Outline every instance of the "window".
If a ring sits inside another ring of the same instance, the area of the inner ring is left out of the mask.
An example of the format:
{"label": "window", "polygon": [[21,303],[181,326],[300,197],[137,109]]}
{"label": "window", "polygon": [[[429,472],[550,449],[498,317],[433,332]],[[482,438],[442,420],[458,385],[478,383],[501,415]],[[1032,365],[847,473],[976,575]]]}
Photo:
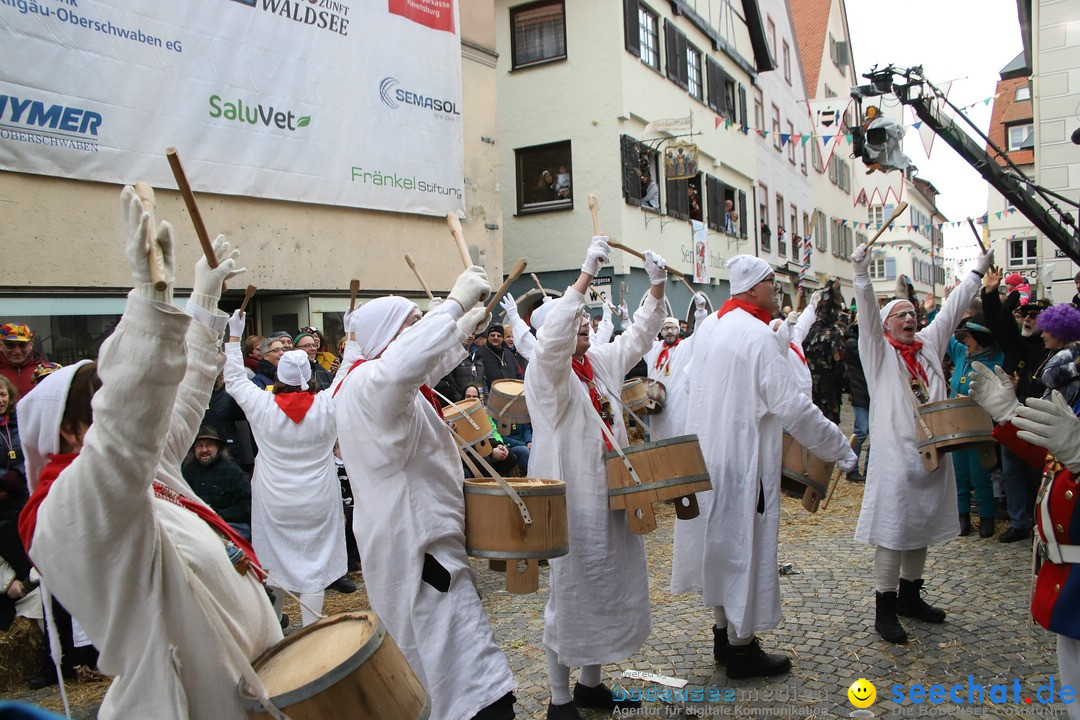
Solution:
{"label": "window", "polygon": [[780,110],[774,103],[771,107],[772,113],[772,125],[773,141],[774,147],[777,151],[781,150],[780,134],[781,130]]}
{"label": "window", "polygon": [[754,118],[755,128],[760,130],[765,128],[765,122],[763,98],[763,94],[760,88],[754,87]]}
{"label": "window", "polygon": [[824,172],[823,162],[821,152],[820,144],[815,137],[815,140],[811,143],[812,147],[811,149],[812,155],[813,166],[816,172],[820,173]]}
{"label": "window", "polygon": [[1029,85],[1024,85],[1016,88],[1015,101],[1019,102],[1024,101],[1031,101],[1031,89]]}
{"label": "window", "polygon": [[846,68],[849,63],[848,58],[848,44],[844,41],[837,41],[830,32],[829,37],[830,57],[835,66],[841,69]]}
{"label": "window", "polygon": [[519,213],[535,212],[547,210],[573,207],[571,151],[571,142],[561,142],[516,149],[517,195]]}
{"label": "window", "polygon": [[688,44],[686,53],[688,90],[691,96],[704,103],[704,89],[702,73],[702,59],[701,52],[692,46]]}
{"label": "window", "polygon": [[872,260],[869,269],[869,277],[873,280],[882,280],[886,279],[886,258],[879,258],[881,259]]}
{"label": "window", "polygon": [[1009,251],[1008,264],[1009,268],[1029,267],[1037,265],[1037,239],[1033,238],[1023,238],[1009,241]]}
{"label": "window", "polygon": [[851,170],[847,161],[843,160],[834,153],[830,159],[828,169],[830,181],[835,185],[846,192],[850,192],[851,186]]}
{"label": "window", "polygon": [[745,222],[743,208],[745,204],[745,193],[739,191],[738,195],[742,196],[742,206],[739,205],[736,190],[712,175],[705,175],[706,191],[706,219],[708,227],[725,234],[735,236],[745,232]]}
{"label": "window", "polygon": [[[807,159],[808,155],[807,146],[807,142],[805,138],[800,141],[801,147],[801,173],[808,176],[808,166]],[[815,142],[817,140],[810,139]]]}
{"label": "window", "polygon": [[660,208],[659,187],[657,179],[659,175],[659,154],[648,146],[624,134],[621,138],[621,160],[623,180],[623,195],[628,204],[659,212]]}
{"label": "window", "polygon": [[[685,220],[694,219],[701,220],[700,193],[701,183],[699,173],[698,175],[688,179],[674,180],[666,179],[666,212],[669,216]],[[692,207],[690,199],[692,192],[697,202],[697,208]]]}
{"label": "window", "polygon": [[814,230],[814,234],[816,239],[816,249],[825,252],[828,248],[828,226],[829,220],[824,212],[819,212],[818,217],[817,225]]}
{"label": "window", "polygon": [[782,195],[776,194],[776,224],[775,233],[777,244],[777,252],[782,257],[787,256],[787,235],[784,227],[785,203]]}
{"label": "window", "polygon": [[792,84],[791,63],[791,56],[790,47],[787,41],[785,39],[782,44],[782,51],[784,75],[785,79],[790,86]]}
{"label": "window", "polygon": [[641,61],[658,71],[660,70],[659,40],[659,27],[658,16],[643,5],[639,5],[639,53]]}
{"label": "window", "polygon": [[760,230],[760,246],[761,250],[767,252],[771,251],[771,242],[772,232],[769,226],[769,213],[768,192],[767,187],[763,184],[759,184],[758,215]]}
{"label": "window", "polygon": [[1008,127],[1008,151],[1013,151],[1029,149],[1033,149],[1034,145],[1033,128],[1033,124],[1029,123]]}
{"label": "window", "polygon": [[808,213],[804,212],[802,216],[803,237],[809,238],[811,232],[810,221],[810,217]]}
{"label": "window", "polygon": [[708,106],[721,116],[733,122],[737,121],[736,89],[738,83],[715,61],[709,56],[706,60],[708,95]]}
{"label": "window", "polygon": [[769,44],[769,50],[772,57],[776,58],[776,27],[774,22],[769,16],[767,19],[767,37]]}
{"label": "window", "polygon": [[885,218],[884,213],[884,207],[881,205],[868,206],[868,223],[872,226],[877,226],[882,224]]}
{"label": "window", "polygon": [[789,122],[787,124],[787,133],[789,137],[789,140],[787,144],[788,156],[789,161],[792,165],[796,165],[796,153],[795,149],[796,143],[793,123]]}
{"label": "window", "polygon": [[563,0],[547,0],[511,9],[513,69],[515,69],[566,58],[565,9]]}

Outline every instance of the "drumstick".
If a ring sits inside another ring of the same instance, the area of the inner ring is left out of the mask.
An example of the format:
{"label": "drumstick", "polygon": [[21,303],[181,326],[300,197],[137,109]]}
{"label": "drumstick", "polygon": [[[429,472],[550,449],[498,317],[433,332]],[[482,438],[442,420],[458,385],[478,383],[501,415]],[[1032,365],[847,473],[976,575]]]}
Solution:
{"label": "drumstick", "polygon": [[531,276],[542,296],[546,296],[546,292],[543,287],[539,279],[535,273],[530,273]]}
{"label": "drumstick", "polygon": [[239,310],[240,316],[245,313],[247,305],[254,295],[256,291],[256,286],[250,283],[247,287],[242,303]]}
{"label": "drumstick", "polygon": [[164,259],[162,249],[156,238],[156,234],[154,212],[156,208],[156,202],[153,188],[146,182],[137,182],[134,187],[135,192],[142,202],[143,210],[149,214],[147,233],[148,233],[148,257],[150,273],[155,292],[164,292],[168,286],[165,277]]}
{"label": "drumstick", "polygon": [[[820,507],[823,510],[827,509],[840,478],[843,473],[838,466],[834,471],[832,479],[831,477],[829,488],[826,496]],[[849,438],[849,445],[853,448],[857,440],[856,435],[852,434]],[[856,470],[858,469],[856,464]]]}
{"label": "drumstick", "polygon": [[[622,250],[642,260],[645,260],[645,255],[627,246],[617,242],[608,240],[611,248]],[[685,274],[667,265],[666,271],[678,278],[685,278]]]}
{"label": "drumstick", "polygon": [[464,266],[467,269],[473,265],[470,253],[464,239],[461,225],[456,213],[449,211],[446,215],[446,220],[456,244]]}
{"label": "drumstick", "polygon": [[169,147],[166,151],[167,158],[187,208],[201,246],[210,268],[216,268],[218,264],[214,250],[184,170],[175,147]]}
{"label": "drumstick", "polygon": [[696,291],[694,289],[686,279],[685,277],[679,277],[680,280],[686,288],[690,291],[691,295],[691,301],[693,300],[693,296],[696,295]]}
{"label": "drumstick", "polygon": [[904,211],[908,208],[908,203],[905,201],[901,201],[889,218],[869,241],[866,245],[868,250],[889,227],[894,220]]}
{"label": "drumstick", "polygon": [[978,232],[972,219],[970,216],[967,220],[968,224],[976,238],[979,247],[983,254],[986,254],[987,250],[983,241],[982,235]]}
{"label": "drumstick", "polygon": [[434,299],[433,295],[417,268],[410,254],[405,252],[405,260],[413,272],[429,299]]}
{"label": "drumstick", "polygon": [[588,194],[588,205],[591,214],[594,232],[594,236],[598,236],[601,235],[598,211],[598,200],[597,196],[593,194]]}
{"label": "drumstick", "polygon": [[487,313],[491,313],[496,305],[506,293],[509,289],[510,285],[518,279],[524,271],[527,263],[524,259],[519,259],[512,268],[510,273],[504,281],[496,293],[493,294],[485,308]]}
{"label": "drumstick", "polygon": [[360,285],[359,279],[352,279],[349,286],[350,292],[350,302],[349,311],[350,315],[354,311],[356,299]]}

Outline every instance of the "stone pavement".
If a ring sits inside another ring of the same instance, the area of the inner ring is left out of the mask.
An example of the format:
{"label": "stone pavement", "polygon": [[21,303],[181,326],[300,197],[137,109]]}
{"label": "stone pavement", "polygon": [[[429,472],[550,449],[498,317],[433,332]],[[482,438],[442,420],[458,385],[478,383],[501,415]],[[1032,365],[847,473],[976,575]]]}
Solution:
{"label": "stone pavement", "polygon": [[[671,550],[675,518],[667,505],[658,514],[659,528],[646,537],[653,611],[653,632],[640,651],[621,665],[604,667],[606,682],[644,691],[675,692],[662,686],[617,678],[626,668],[688,680],[687,691],[712,692],[713,702],[647,700],[638,717],[683,717],[706,716],[810,718],[848,717],[854,709],[846,697],[849,685],[863,676],[876,686],[877,700],[870,709],[878,717],[930,716],[1020,718],[1067,717],[1062,704],[1041,706],[1033,693],[1057,674],[1056,637],[1030,621],[1027,602],[1030,588],[1031,544],[1005,544],[973,534],[929,549],[925,597],[950,614],[941,626],[902,618],[911,640],[904,647],[881,641],[873,628],[872,547],[852,541],[863,487],[842,481],[828,510],[810,516],[794,498],[782,501],[779,562],[791,564],[794,573],[781,578],[783,620],[776,630],[760,634],[764,649],[790,653],[794,670],[778,679],[729,681],[712,659],[711,611],[701,607],[699,596],[669,594]],[[547,569],[542,568],[540,593],[514,597],[502,590],[502,575],[487,571],[486,564],[476,563],[479,586],[498,639],[507,654],[518,683],[518,718],[543,719],[548,700],[542,614],[547,597]],[[894,702],[894,685],[907,697],[913,685],[964,686],[956,692],[965,704]],[[989,696],[993,684],[1008,684],[1008,703],[992,704]],[[969,675],[972,684],[985,686],[981,704],[975,688],[968,704]],[[846,408],[844,425],[851,430],[850,408]],[[1014,701],[1014,680],[1019,680],[1019,702]],[[587,720],[607,715],[582,712]],[[998,534],[1008,525],[999,521]]]}

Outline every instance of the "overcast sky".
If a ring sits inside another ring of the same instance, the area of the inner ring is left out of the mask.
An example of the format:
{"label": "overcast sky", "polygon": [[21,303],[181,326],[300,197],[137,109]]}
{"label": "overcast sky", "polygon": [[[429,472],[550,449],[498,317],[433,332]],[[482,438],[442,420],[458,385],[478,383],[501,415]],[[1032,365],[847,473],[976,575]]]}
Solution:
{"label": "overcast sky", "polygon": [[[882,66],[892,63],[899,67],[923,66],[926,77],[939,86],[954,80],[948,100],[959,107],[993,96],[1001,69],[1023,50],[1015,0],[908,0],[902,3],[879,3],[866,0],[847,0],[847,10],[856,71],[860,77],[875,64]],[[919,169],[919,176],[931,182],[940,192],[938,206],[950,222],[979,216],[987,211],[988,184],[939,137],[934,140],[931,156],[927,159],[916,129],[909,129],[905,141],[905,152]],[[946,247],[975,252],[974,238],[966,224],[963,228],[945,228]],[[988,129],[991,107],[981,104],[964,112],[984,132]],[[904,125],[915,122],[908,108]],[[859,163],[855,165],[857,173],[863,167]]]}

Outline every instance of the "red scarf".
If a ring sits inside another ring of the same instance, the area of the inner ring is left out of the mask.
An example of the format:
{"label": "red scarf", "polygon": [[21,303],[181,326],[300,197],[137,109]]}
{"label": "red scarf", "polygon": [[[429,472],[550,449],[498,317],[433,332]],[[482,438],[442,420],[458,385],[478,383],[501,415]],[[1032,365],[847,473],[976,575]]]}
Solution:
{"label": "red scarf", "polygon": [[274,395],[275,402],[278,406],[286,415],[289,419],[298,424],[303,420],[313,403],[315,398],[314,394],[307,392],[291,392],[289,393],[279,393]]}
{"label": "red scarf", "polygon": [[736,309],[742,309],[767,325],[772,321],[772,315],[768,312],[747,302],[734,298],[729,298],[723,305],[717,313],[717,317],[721,318],[726,314]]}
{"label": "red scarf", "polygon": [[926,373],[917,360],[917,355],[923,346],[921,342],[917,340],[910,344],[904,344],[899,342],[886,333],[885,338],[892,346],[898,350],[907,368],[912,379],[916,379],[920,380],[928,387],[929,381]]}
{"label": "red scarf", "polygon": [[[441,420],[445,421],[441,403],[436,394],[428,385],[424,384],[419,387],[419,391],[423,396],[432,406]],[[362,364],[368,360],[361,358],[356,361],[347,371],[346,376]],[[336,397],[337,392],[340,390],[345,378],[338,384],[333,393],[333,397]]]}
{"label": "red scarf", "polygon": [[807,363],[804,353],[799,349],[797,345],[793,343],[789,343],[790,348],[800,359],[805,366]]}
{"label": "red scarf", "polygon": [[681,338],[677,336],[674,344],[669,346],[665,341],[657,359],[654,368],[658,370],[667,365],[669,356],[670,349],[676,346],[681,342]]}
{"label": "red scarf", "polygon": [[[609,429],[613,428],[613,420],[604,417],[603,406],[603,399],[595,385],[593,368],[590,359],[584,355],[580,360],[576,357],[572,357],[572,367],[576,377],[587,385],[591,401],[595,410]],[[610,452],[614,449],[606,434],[602,434],[606,449]]]}

